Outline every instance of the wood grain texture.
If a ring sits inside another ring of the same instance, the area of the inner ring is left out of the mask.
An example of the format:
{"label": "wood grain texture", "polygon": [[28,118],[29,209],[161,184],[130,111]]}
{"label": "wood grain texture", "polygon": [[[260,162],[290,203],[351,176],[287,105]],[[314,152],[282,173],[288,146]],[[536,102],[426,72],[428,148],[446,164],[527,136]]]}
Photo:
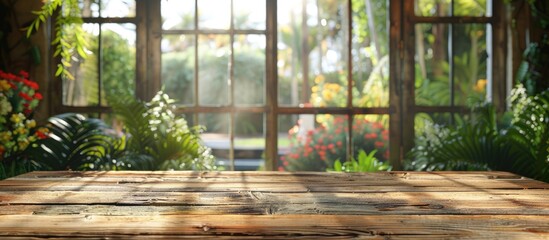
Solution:
{"label": "wood grain texture", "polygon": [[341,239],[350,238],[379,239],[451,239],[455,238],[486,239],[549,239],[549,184],[503,172],[381,172],[377,173],[247,172],[121,172],[34,172],[0,181],[0,238],[15,239],[63,239],[71,237],[94,239],[101,238],[145,238],[149,239],[198,238],[273,238],[326,238]]}

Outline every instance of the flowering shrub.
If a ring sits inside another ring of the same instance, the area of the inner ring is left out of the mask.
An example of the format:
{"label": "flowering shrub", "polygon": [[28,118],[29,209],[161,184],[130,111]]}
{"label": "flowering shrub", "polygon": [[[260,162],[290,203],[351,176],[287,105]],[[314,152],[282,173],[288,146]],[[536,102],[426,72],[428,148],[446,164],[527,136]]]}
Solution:
{"label": "flowering shrub", "polygon": [[[324,171],[328,168],[332,168],[335,160],[346,161],[347,136],[346,132],[348,131],[347,120],[347,116],[335,116],[327,115],[325,116],[318,116],[317,121],[321,123],[314,130],[310,130],[303,134],[298,125],[291,129],[289,133],[290,143],[290,152],[280,158],[281,167],[278,170],[299,171]],[[386,161],[388,157],[388,131],[381,123],[369,121],[363,117],[357,117],[353,122],[352,130],[353,134],[353,143],[354,147],[353,156],[356,158],[360,150],[370,151],[377,150],[375,157],[382,161]]]}
{"label": "flowering shrub", "polygon": [[22,71],[17,75],[0,71],[0,165],[10,164],[10,161],[17,160],[21,153],[32,143],[38,139],[42,139],[47,137],[47,128],[37,128],[36,122],[32,118],[33,111],[37,106],[42,97],[38,91],[39,85],[35,82],[28,79],[28,73]]}

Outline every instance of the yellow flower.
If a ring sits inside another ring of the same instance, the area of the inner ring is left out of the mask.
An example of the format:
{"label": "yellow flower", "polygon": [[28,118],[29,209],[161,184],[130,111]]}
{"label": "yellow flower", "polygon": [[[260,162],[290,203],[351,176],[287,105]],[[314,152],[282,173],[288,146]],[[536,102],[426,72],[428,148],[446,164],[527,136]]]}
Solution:
{"label": "yellow flower", "polygon": [[323,98],[325,101],[329,101],[332,100],[333,96],[332,92],[331,92],[327,90],[323,90],[322,93]]}
{"label": "yellow flower", "polygon": [[15,113],[11,116],[10,120],[15,124],[19,123],[25,119],[25,116],[21,113]]}
{"label": "yellow flower", "polygon": [[319,88],[318,86],[313,86],[312,89],[313,94],[314,92],[318,92]]}
{"label": "yellow flower", "polygon": [[14,133],[18,133],[20,135],[25,135],[29,132],[28,131],[27,129],[23,127],[18,127],[20,128],[15,129]]}
{"label": "yellow flower", "polygon": [[12,87],[8,84],[7,80],[0,80],[0,90],[2,91],[6,91],[10,89]]}
{"label": "yellow flower", "polygon": [[316,84],[319,84],[325,81],[323,80],[325,79],[323,75],[318,75],[314,78],[316,79],[314,80]]}
{"label": "yellow flower", "polygon": [[32,128],[36,127],[36,121],[33,119],[29,120],[27,120],[26,123],[26,127],[28,128]]}
{"label": "yellow flower", "polygon": [[474,91],[479,92],[484,92],[487,84],[487,80],[485,79],[479,79],[476,83],[476,84],[473,88]]}
{"label": "yellow flower", "polygon": [[6,142],[10,141],[12,137],[12,133],[10,131],[6,131],[4,132],[0,132],[0,142],[6,143]]}
{"label": "yellow flower", "polygon": [[21,150],[21,151],[26,149],[28,147],[29,143],[29,141],[25,138],[20,138],[22,139],[18,139],[18,142],[19,150]]}

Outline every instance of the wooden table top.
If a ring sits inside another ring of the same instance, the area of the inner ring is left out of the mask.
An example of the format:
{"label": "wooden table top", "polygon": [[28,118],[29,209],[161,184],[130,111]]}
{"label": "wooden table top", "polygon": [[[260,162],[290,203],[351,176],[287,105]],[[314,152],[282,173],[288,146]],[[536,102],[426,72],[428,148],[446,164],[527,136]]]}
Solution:
{"label": "wooden table top", "polygon": [[144,238],[148,239],[167,238],[245,238],[338,238],[360,237],[371,239],[409,238],[414,239],[464,238],[505,239],[549,239],[549,184],[503,172],[394,172],[360,173],[208,172],[122,172],[32,172],[0,182],[0,238],[25,239],[32,238]]}

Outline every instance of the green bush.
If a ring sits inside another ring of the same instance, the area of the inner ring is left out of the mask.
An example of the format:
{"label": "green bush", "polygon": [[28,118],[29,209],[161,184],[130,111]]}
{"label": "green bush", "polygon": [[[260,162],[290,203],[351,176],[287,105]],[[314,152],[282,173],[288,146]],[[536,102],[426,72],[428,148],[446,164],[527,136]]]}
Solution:
{"label": "green bush", "polygon": [[475,109],[472,121],[459,123],[455,126],[446,126],[428,125],[423,133],[416,142],[416,147],[408,154],[407,169],[412,170],[497,170],[513,172],[525,176],[549,182],[549,89],[534,96],[526,96],[524,88],[520,87],[514,90],[513,98],[512,119],[508,125],[497,121],[497,115],[492,105],[486,104]]}

